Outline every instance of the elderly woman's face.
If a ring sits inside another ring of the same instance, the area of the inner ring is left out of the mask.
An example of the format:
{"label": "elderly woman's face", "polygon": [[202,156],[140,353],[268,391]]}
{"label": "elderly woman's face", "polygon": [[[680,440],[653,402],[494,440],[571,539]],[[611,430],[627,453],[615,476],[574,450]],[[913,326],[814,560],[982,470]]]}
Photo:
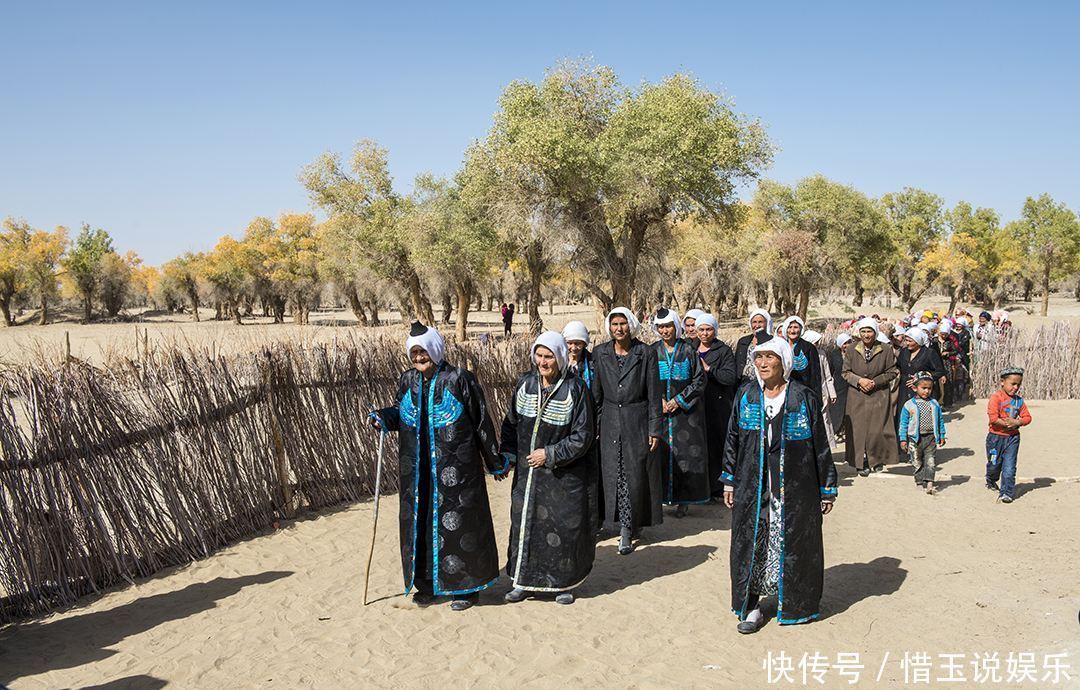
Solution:
{"label": "elderly woman's face", "polygon": [[692,318],[686,318],[683,323],[684,327],[684,331],[687,338],[692,339],[698,338],[696,333],[695,324],[696,320]]}
{"label": "elderly woman's face", "polygon": [[802,326],[798,322],[792,321],[787,328],[787,336],[789,340],[793,342],[799,338],[802,332]]}
{"label": "elderly woman's face", "polygon": [[919,343],[912,338],[905,335],[903,338],[903,346],[907,348],[909,351],[913,352],[917,351],[920,347]]}
{"label": "elderly woman's face", "polygon": [[671,322],[657,325],[657,329],[660,336],[665,342],[672,342],[676,336],[676,328],[675,324]]}
{"label": "elderly woman's face", "polygon": [[783,363],[781,357],[775,353],[770,351],[755,352],[754,363],[759,375],[763,381],[775,383],[783,379]]}
{"label": "elderly woman's face", "polygon": [[410,352],[410,359],[414,368],[422,374],[425,378],[429,377],[435,368],[435,364],[425,349],[419,346],[414,346]]}
{"label": "elderly woman's face", "polygon": [[750,322],[750,326],[753,331],[757,331],[766,329],[767,325],[766,319],[760,314],[756,314],[751,318]]}
{"label": "elderly woman's face", "polygon": [[536,347],[534,354],[534,361],[540,374],[546,378],[552,378],[558,375],[559,371],[554,353],[548,348],[542,345]]}
{"label": "elderly woman's face", "polygon": [[581,356],[585,349],[586,343],[579,340],[568,340],[567,343],[568,354],[576,360]]}
{"label": "elderly woman's face", "polygon": [[860,338],[864,345],[869,346],[873,344],[876,340],[876,331],[871,328],[862,328],[859,332]]}
{"label": "elderly woman's face", "polygon": [[697,328],[697,337],[702,344],[709,345],[715,339],[715,329],[709,324],[703,324]]}

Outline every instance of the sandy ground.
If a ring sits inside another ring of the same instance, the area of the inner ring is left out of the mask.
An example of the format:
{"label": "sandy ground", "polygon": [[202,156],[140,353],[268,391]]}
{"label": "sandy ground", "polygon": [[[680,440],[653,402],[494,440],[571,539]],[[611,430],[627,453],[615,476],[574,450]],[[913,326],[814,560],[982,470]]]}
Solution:
{"label": "sandy ground", "polygon": [[[313,312],[310,325],[274,324],[270,318],[247,319],[241,328],[231,323],[211,320],[212,311],[203,309],[203,321],[196,323],[186,316],[152,313],[132,315],[142,320],[135,323],[95,323],[84,325],[72,320],[63,320],[44,326],[25,324],[0,330],[0,366],[29,362],[61,362],[65,351],[65,337],[70,338],[71,355],[96,364],[106,364],[117,357],[136,358],[136,347],[153,350],[176,344],[204,349],[218,354],[250,351],[262,344],[275,341],[325,342],[370,332],[386,332],[403,337],[405,329],[397,312],[385,312],[380,315],[388,324],[377,328],[359,328],[351,312],[342,310]],[[1006,305],[1016,327],[1031,328],[1057,321],[1080,322],[1080,302],[1066,296],[1054,296],[1051,301],[1049,317],[1038,316],[1039,302]],[[810,309],[810,319],[846,319],[859,314],[877,314],[889,318],[901,316],[900,310],[868,301],[862,308],[852,308],[849,300],[817,303]],[[597,315],[591,304],[542,306],[541,315],[546,329],[560,329],[571,319],[581,319],[596,331]],[[469,314],[469,337],[474,338],[483,332],[502,338],[501,318],[498,312],[480,311]],[[732,342],[747,331],[742,319],[721,322],[720,338]],[[933,297],[919,301],[917,308],[946,309],[948,299]],[[514,331],[520,338],[526,329],[527,314],[519,313],[515,321]],[[453,336],[453,324],[439,327],[445,335]],[[979,307],[965,304],[972,313],[978,313]]]}
{"label": "sandy ground", "polygon": [[[908,467],[861,479],[842,466],[839,503],[825,522],[826,578],[823,621],[786,628],[771,623],[754,636],[738,635],[729,608],[729,515],[721,506],[696,507],[686,519],[667,518],[633,555],[617,556],[614,538],[601,543],[593,572],[571,607],[531,600],[514,606],[501,603],[508,579],[483,594],[478,608],[456,614],[443,604],[421,610],[400,595],[395,499],[383,502],[371,584],[373,605],[361,606],[363,572],[373,513],[370,502],[316,516],[223,550],[212,557],[113,592],[71,610],[0,631],[0,681],[15,690],[76,687],[139,688],[290,688],[427,687],[439,682],[455,686],[762,687],[768,683],[764,659],[782,652],[793,658],[795,685],[804,685],[798,660],[817,651],[833,663],[839,653],[857,653],[864,667],[858,685],[887,687],[904,684],[903,654],[930,653],[932,679],[948,674],[938,654],[963,654],[961,673],[972,681],[974,654],[998,652],[1004,681],[1010,652],[1034,652],[1040,680],[1047,653],[1067,652],[1074,687],[1080,685],[1080,579],[1077,575],[1080,529],[1079,401],[1030,403],[1034,424],[1025,431],[1020,453],[1018,501],[999,505],[983,486],[984,401],[951,415],[949,445],[941,452],[940,495],[932,497],[915,490]],[[509,482],[489,483],[500,549],[507,544]],[[824,677],[830,687],[846,683],[834,668]]]}

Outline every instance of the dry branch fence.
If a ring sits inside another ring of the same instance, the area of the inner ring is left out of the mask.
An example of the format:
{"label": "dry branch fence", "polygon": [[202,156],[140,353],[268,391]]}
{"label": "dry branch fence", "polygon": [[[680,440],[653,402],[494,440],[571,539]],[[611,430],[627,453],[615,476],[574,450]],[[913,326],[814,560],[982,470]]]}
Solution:
{"label": "dry branch fence", "polygon": [[[302,509],[316,509],[360,500],[372,495],[377,439],[365,421],[369,409],[390,404],[400,371],[407,365],[399,340],[383,336],[341,340],[329,344],[271,345],[245,356],[217,357],[209,352],[175,347],[101,370],[84,364],[27,367],[3,372],[0,416],[0,624],[42,614],[110,586],[206,556],[223,546],[263,532]],[[996,372],[1007,364],[1027,367],[1023,393],[1030,399],[1080,398],[1080,327],[1058,324],[1024,332],[1016,330],[988,349],[977,351],[973,367],[975,393],[984,398],[997,386]],[[527,364],[528,343],[516,341],[488,346],[450,344],[447,359],[477,372],[497,421],[505,411],[517,375]],[[389,447],[383,492],[396,490],[396,454]],[[828,328],[825,343],[834,342],[835,327]]]}
{"label": "dry branch fence", "polygon": [[[389,404],[406,361],[398,339],[372,338],[305,347],[271,346],[244,358],[212,358],[204,352],[173,350],[105,371],[85,365],[26,368],[5,373],[0,401],[0,589],[0,624],[40,614],[112,585],[206,556],[223,546],[265,531],[302,508],[315,509],[359,500],[372,494],[378,437],[365,422],[368,410]],[[524,342],[480,348],[450,345],[448,359],[478,372],[495,414],[503,415],[513,382],[528,356]],[[390,442],[383,491],[396,491],[396,455]]]}

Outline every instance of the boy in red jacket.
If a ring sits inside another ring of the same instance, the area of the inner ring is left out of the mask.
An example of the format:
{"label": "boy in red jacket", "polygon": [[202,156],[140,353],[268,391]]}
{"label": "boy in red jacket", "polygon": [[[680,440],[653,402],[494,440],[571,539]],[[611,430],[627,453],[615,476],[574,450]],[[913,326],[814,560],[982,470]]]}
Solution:
{"label": "boy in red jacket", "polygon": [[[1020,441],[1020,427],[1030,424],[1032,419],[1024,401],[1018,394],[1025,370],[1017,367],[1010,367],[1000,371],[1000,389],[990,397],[988,405],[989,431],[986,441],[987,460],[986,471],[986,488],[999,492],[998,502],[1011,503],[1014,499],[1017,457]],[[1000,488],[998,484],[999,477],[1001,481]]]}

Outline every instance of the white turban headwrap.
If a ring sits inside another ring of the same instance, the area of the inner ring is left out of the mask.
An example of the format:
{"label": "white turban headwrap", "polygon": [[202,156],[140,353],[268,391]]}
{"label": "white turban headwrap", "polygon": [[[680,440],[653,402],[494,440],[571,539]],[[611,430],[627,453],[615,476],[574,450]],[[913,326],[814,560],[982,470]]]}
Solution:
{"label": "white turban headwrap", "polygon": [[684,327],[682,321],[679,317],[677,312],[671,309],[664,308],[660,308],[653,317],[652,324],[658,336],[659,332],[658,326],[669,323],[673,324],[676,330],[675,337],[682,338],[684,334]]}
{"label": "white turban headwrap", "polygon": [[704,313],[696,320],[695,327],[703,325],[710,325],[715,331],[719,330],[718,322],[712,314]]}
{"label": "white turban headwrap", "polygon": [[542,346],[550,350],[554,355],[559,371],[562,372],[566,370],[568,359],[567,345],[563,335],[556,331],[545,331],[538,336],[531,349],[531,354],[534,358],[538,347]]}
{"label": "white turban headwrap", "polygon": [[410,331],[410,335],[405,344],[406,353],[411,357],[412,348],[419,347],[426,351],[430,359],[437,365],[443,362],[445,354],[445,341],[439,332],[433,327],[428,327],[418,322],[414,322]]}
{"label": "white turban headwrap", "polygon": [[752,321],[755,316],[762,316],[766,322],[765,331],[770,334],[772,333],[772,318],[768,311],[759,308],[751,311],[749,315],[748,323]]}
{"label": "white turban headwrap", "polygon": [[874,330],[876,336],[882,335],[877,321],[871,317],[865,317],[856,323],[856,330],[860,331],[867,328]]}
{"label": "white turban headwrap", "polygon": [[[783,367],[783,376],[785,381],[789,381],[793,366],[794,357],[792,348],[784,339],[773,338],[756,346],[754,353],[755,359],[758,354],[765,352],[772,352],[776,354],[781,358]],[[755,365],[755,374],[760,385],[764,384]]]}
{"label": "white turban headwrap", "polygon": [[588,344],[590,340],[588,327],[581,321],[575,320],[567,323],[562,332],[563,337],[567,341],[580,341]]}
{"label": "white turban headwrap", "polygon": [[698,318],[707,313],[700,309],[689,309],[683,317],[683,322],[687,319],[695,319],[695,325]]}
{"label": "white turban headwrap", "polygon": [[921,347],[926,347],[929,343],[929,338],[926,330],[921,328],[912,328],[905,333],[905,337],[909,338],[915,342]]}
{"label": "white turban headwrap", "polygon": [[816,345],[821,339],[823,334],[818,332],[814,330],[806,330],[801,337],[812,345]]}
{"label": "white turban headwrap", "polygon": [[627,307],[616,307],[610,311],[606,318],[607,330],[610,337],[611,329],[610,324],[611,318],[615,315],[621,315],[625,317],[629,325],[631,337],[635,337],[638,333],[640,329],[640,323],[634,314]]}
{"label": "white turban headwrap", "polygon": [[841,348],[846,344],[852,341],[853,339],[851,335],[847,333],[839,333],[836,338],[836,347]]}

